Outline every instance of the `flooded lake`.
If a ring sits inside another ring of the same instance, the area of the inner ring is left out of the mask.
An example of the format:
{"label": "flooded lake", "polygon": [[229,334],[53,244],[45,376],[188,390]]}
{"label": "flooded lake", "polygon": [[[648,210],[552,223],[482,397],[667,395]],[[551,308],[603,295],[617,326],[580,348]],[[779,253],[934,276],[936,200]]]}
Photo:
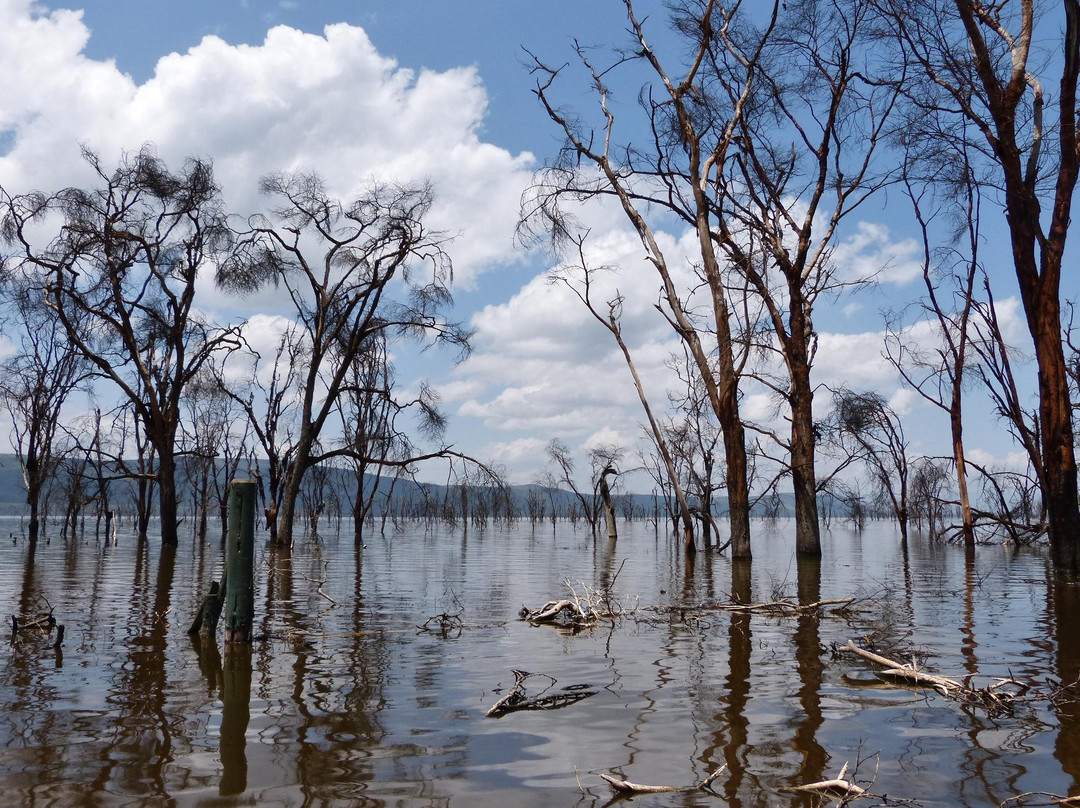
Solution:
{"label": "flooded lake", "polygon": [[[988,546],[967,562],[963,550],[913,540],[905,553],[891,525],[872,524],[861,534],[836,526],[824,533],[821,564],[796,564],[791,523],[755,524],[753,566],[703,552],[689,565],[675,544],[643,524],[625,525],[615,546],[570,525],[478,529],[414,524],[370,533],[357,551],[348,525],[282,553],[258,543],[256,565],[256,640],[248,654],[202,648],[186,634],[202,596],[221,570],[223,546],[184,538],[173,552],[121,533],[115,547],[86,536],[65,544],[57,529],[31,553],[24,539],[0,541],[0,615],[7,624],[0,661],[0,803],[6,806],[603,806],[613,797],[600,772],[645,784],[688,786],[727,764],[709,791],[662,793],[634,797],[635,805],[754,807],[820,804],[820,798],[779,790],[833,777],[847,761],[848,777],[877,795],[925,806],[994,806],[1023,792],[1080,793],[1080,705],[1045,698],[1055,681],[1074,682],[1080,673],[1080,586],[1056,582],[1043,555]],[[919,651],[922,669],[984,687],[998,676],[1032,684],[1031,699],[998,713],[932,691],[891,685],[875,677],[868,662],[832,649],[865,638],[908,655]],[[580,593],[609,585],[623,616],[578,632],[518,621],[518,610],[569,595],[568,578]],[[529,695],[578,693],[561,707],[484,716],[516,684],[514,670],[529,672]],[[789,616],[712,608],[722,604],[790,600],[800,603],[857,597],[845,612],[830,606]],[[10,644],[10,614],[27,616],[48,608],[67,631],[62,648],[53,648],[54,632],[24,630]],[[19,532],[18,519],[0,521],[0,537]]]}

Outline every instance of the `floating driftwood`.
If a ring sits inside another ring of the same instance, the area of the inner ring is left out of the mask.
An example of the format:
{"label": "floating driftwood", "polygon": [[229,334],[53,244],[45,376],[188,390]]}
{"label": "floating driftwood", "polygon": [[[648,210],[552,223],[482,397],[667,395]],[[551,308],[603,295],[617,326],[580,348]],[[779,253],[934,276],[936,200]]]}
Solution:
{"label": "floating driftwood", "polygon": [[836,778],[798,786],[782,787],[780,791],[787,792],[806,793],[820,795],[842,800],[848,800],[869,795],[865,789],[846,779],[848,766],[846,762]]}
{"label": "floating driftwood", "polygon": [[[557,682],[555,678],[545,674],[534,673],[513,669],[515,684],[511,691],[501,698],[486,712],[484,716],[497,718],[512,712],[528,710],[553,710],[568,706],[589,697],[596,695],[597,691],[587,684],[578,684],[566,686],[553,691],[552,689]],[[535,696],[528,696],[525,685],[526,681],[535,677],[539,677],[549,680],[547,686]]]}
{"label": "floating driftwood", "polygon": [[591,607],[587,608],[575,601],[565,599],[556,601],[549,601],[537,609],[531,610],[523,605],[519,611],[520,618],[534,624],[551,623],[566,626],[571,625],[576,626],[589,625],[601,619]]}
{"label": "floating driftwood", "polygon": [[656,786],[640,784],[601,773],[599,776],[608,783],[615,792],[623,794],[667,793],[674,792],[690,792],[702,790],[710,790],[711,784],[726,768],[726,763],[714,771],[698,784],[686,786]]}
{"label": "floating driftwood", "polygon": [[901,684],[934,689],[945,697],[984,708],[992,712],[1004,712],[1012,709],[1015,704],[1024,700],[1030,686],[1015,679],[994,679],[993,683],[984,688],[970,687],[971,676],[963,681],[919,670],[914,660],[910,663],[903,663],[859,647],[851,639],[839,651],[853,653],[883,668],[875,673],[883,679]]}

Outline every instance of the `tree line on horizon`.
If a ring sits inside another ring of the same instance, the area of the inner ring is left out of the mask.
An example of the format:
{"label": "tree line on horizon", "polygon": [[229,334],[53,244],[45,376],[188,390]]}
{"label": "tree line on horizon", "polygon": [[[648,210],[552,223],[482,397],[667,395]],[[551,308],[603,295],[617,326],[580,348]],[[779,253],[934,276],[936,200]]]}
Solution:
{"label": "tree line on horizon", "polygon": [[[688,553],[699,536],[719,538],[714,499],[725,492],[731,556],[751,558],[750,514],[792,486],[797,554],[819,557],[823,497],[862,513],[868,500],[886,504],[906,541],[909,521],[949,535],[946,516],[958,511],[954,535],[971,549],[983,530],[1024,543],[1047,535],[1056,567],[1080,572],[1080,519],[1073,419],[1080,361],[1060,280],[1080,157],[1076,87],[1080,65],[1080,0],[1063,0],[1060,16],[1032,0],[985,5],[971,0],[778,0],[767,7],[685,0],[670,5],[671,54],[653,49],[650,25],[624,0],[629,39],[605,49],[576,46],[575,63],[557,66],[535,56],[536,97],[565,143],[523,196],[520,235],[551,247],[560,262],[551,277],[574,294],[617,345],[639,393],[648,445],[632,458],[626,446],[593,449],[587,483],[579,483],[566,445],[552,439],[543,481],[599,503],[610,500],[609,483],[630,467],[647,470]],[[0,188],[0,316],[17,352],[4,362],[0,396],[12,419],[30,510],[29,534],[37,538],[41,495],[61,457],[82,459],[98,500],[117,477],[133,481],[142,536],[156,504],[163,543],[178,542],[182,479],[206,503],[237,471],[255,468],[270,541],[291,545],[308,490],[333,468],[349,468],[356,478],[407,475],[424,461],[446,460],[452,486],[500,489],[499,469],[461,454],[441,441],[445,420],[433,389],[406,398],[395,377],[391,352],[403,339],[468,354],[470,333],[450,317],[452,268],[445,238],[426,227],[433,189],[375,182],[349,201],[334,199],[316,174],[281,173],[259,181],[271,210],[238,223],[225,209],[208,158],[171,169],[146,145],[111,168],[86,149],[97,186],[42,193]],[[908,386],[949,420],[951,446],[939,457],[912,456],[900,416],[875,391],[829,389],[827,407],[814,372],[817,305],[872,281],[840,273],[831,255],[853,214],[887,192],[903,200],[921,239],[923,292],[914,321],[903,311],[886,318],[884,353]],[[615,205],[639,237],[657,284],[655,306],[682,347],[672,360],[683,386],[660,405],[650,400],[623,330],[623,294],[601,295],[584,212],[593,203]],[[1003,213],[1038,378],[1038,404],[1027,405],[1014,352],[1002,333],[981,247]],[[242,325],[207,321],[195,293],[211,273],[218,289],[244,296],[276,289],[290,315],[273,351],[263,356],[249,344]],[[978,383],[1027,457],[1027,473],[979,467],[964,452],[965,393]],[[740,406],[750,384],[769,390],[780,414],[775,423],[752,423]],[[689,274],[657,235],[674,223],[695,236],[696,254]],[[62,421],[63,406],[78,393],[119,402],[74,424]],[[594,108],[568,108],[557,94],[575,75],[593,92]],[[348,508],[359,526],[371,509],[374,487],[358,484]]]}

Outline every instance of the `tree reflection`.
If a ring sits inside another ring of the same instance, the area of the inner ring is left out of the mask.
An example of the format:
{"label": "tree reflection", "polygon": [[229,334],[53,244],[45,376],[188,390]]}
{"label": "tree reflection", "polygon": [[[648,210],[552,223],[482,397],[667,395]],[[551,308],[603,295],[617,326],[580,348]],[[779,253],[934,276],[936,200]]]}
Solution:
{"label": "tree reflection", "polygon": [[[737,795],[746,772],[746,762],[745,757],[749,723],[746,710],[750,697],[751,654],[752,646],[751,613],[745,611],[731,612],[728,634],[728,667],[726,704],[722,716],[728,728],[728,736],[723,752],[728,771],[723,790],[728,803],[733,808],[742,808]],[[751,586],[751,561],[737,559],[732,561],[732,574],[731,600],[740,603],[752,603]]]}
{"label": "tree reflection", "polygon": [[[821,646],[819,632],[820,610],[812,609],[799,614],[794,635],[795,654],[800,685],[798,696],[801,712],[793,739],[793,749],[803,757],[793,786],[822,781],[828,754],[817,740],[816,735],[823,722],[820,703],[824,666],[821,659]],[[819,558],[799,557],[798,562],[798,601],[801,606],[821,601],[821,562]],[[814,798],[806,794],[801,804],[811,805]]]}
{"label": "tree reflection", "polygon": [[[1080,680],[1080,620],[1076,619],[1080,612],[1080,581],[1050,572],[1052,579],[1052,604],[1055,621],[1058,679],[1064,685],[1071,685]],[[1054,755],[1061,765],[1064,772],[1073,779],[1068,793],[1073,794],[1080,792],[1080,702],[1067,701],[1058,705],[1057,709],[1059,728],[1054,747]]]}
{"label": "tree reflection", "polygon": [[246,734],[250,717],[250,706],[252,671],[251,646],[244,644],[235,644],[227,649],[222,680],[222,713],[219,750],[223,771],[219,787],[220,796],[229,796],[243,793],[247,789],[248,769],[246,750]]}
{"label": "tree reflection", "polygon": [[111,689],[108,702],[117,706],[121,716],[117,723],[117,733],[101,754],[103,765],[93,785],[94,792],[104,792],[110,782],[117,781],[124,794],[166,796],[165,767],[173,758],[173,723],[179,719],[170,717],[166,708],[167,660],[167,636],[176,558],[176,546],[165,544],[161,546],[156,577],[152,584],[144,578],[148,562],[148,542],[139,542],[133,596],[132,627],[134,634],[129,640],[127,659]]}

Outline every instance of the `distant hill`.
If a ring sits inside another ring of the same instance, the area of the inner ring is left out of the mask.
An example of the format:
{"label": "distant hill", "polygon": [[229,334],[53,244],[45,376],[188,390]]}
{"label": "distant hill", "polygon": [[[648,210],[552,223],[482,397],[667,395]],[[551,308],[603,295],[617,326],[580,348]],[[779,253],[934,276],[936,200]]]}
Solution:
{"label": "distant hill", "polygon": [[[25,511],[25,492],[17,457],[12,454],[0,454],[0,514],[19,514]],[[447,500],[457,502],[458,495],[456,491],[447,492],[445,485],[402,480],[397,483],[394,490],[395,498],[417,502],[425,500],[439,502]],[[570,492],[562,489],[549,489],[534,485],[512,486],[514,499],[523,514],[531,491],[535,491],[548,508],[553,501],[561,513],[566,513],[575,496]],[[622,501],[629,501],[638,512],[651,512],[655,504],[653,495],[623,494],[616,497],[621,518]],[[351,497],[355,488],[355,483],[346,471],[332,470],[335,485],[344,497]],[[781,497],[781,517],[793,514],[792,495],[784,493]],[[718,497],[714,507],[719,514],[726,513],[727,502],[725,497]],[[117,499],[124,496],[123,489],[125,483],[114,483],[112,498]],[[390,480],[382,479],[379,485],[381,495],[389,490]]]}
{"label": "distant hill", "polygon": [[17,457],[11,454],[0,454],[0,514],[18,513],[25,505],[25,490]]}

